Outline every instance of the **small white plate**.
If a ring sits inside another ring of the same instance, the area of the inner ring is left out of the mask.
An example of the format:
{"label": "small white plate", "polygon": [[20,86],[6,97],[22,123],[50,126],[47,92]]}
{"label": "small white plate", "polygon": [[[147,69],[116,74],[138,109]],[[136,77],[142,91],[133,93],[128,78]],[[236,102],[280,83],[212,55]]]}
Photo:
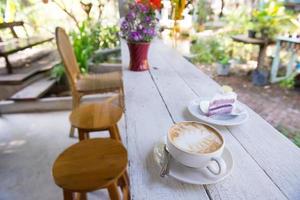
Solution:
{"label": "small white plate", "polygon": [[[192,168],[181,164],[178,162],[173,158],[171,160],[169,171],[169,176],[174,178],[182,182],[199,185],[209,184],[213,184],[218,182],[224,179],[225,178],[232,172],[234,163],[233,164],[233,159],[231,154],[229,150],[225,147],[223,152],[222,157],[226,163],[227,169],[223,176],[217,179],[213,179],[208,177],[203,173],[201,169]],[[165,151],[164,153],[165,138],[162,138],[155,146],[153,152],[154,159],[155,161],[158,165],[161,170],[162,165],[164,161]]]}
{"label": "small white plate", "polygon": [[200,106],[200,102],[203,101],[207,100],[207,98],[202,98],[200,99],[194,100],[189,103],[188,108],[189,112],[195,117],[202,121],[212,124],[224,126],[232,126],[239,125],[243,123],[248,120],[249,116],[249,115],[246,108],[240,103],[238,101],[236,104],[237,108],[242,111],[242,114],[235,116],[217,115],[208,117],[201,111]]}

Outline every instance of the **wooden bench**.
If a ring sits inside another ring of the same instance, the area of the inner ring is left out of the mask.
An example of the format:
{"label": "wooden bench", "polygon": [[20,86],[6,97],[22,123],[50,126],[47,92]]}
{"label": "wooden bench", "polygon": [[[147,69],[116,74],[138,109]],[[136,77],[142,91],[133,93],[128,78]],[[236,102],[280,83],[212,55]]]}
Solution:
{"label": "wooden bench", "polygon": [[177,122],[195,120],[186,109],[189,102],[200,97],[211,97],[221,88],[218,84],[185,59],[176,51],[166,46],[160,41],[152,41],[149,55],[150,71],[142,72],[133,72],[128,70],[129,54],[126,42],[122,42],[122,57],[125,98],[125,131],[128,150],[129,164],[129,172],[131,187],[131,192],[134,199],[185,200],[195,199],[210,200],[248,200],[283,199],[300,200],[300,149],[253,111],[247,107],[249,114],[249,120],[242,125],[230,127],[217,127],[221,132],[225,140],[226,147],[231,151],[234,162],[232,174],[219,183],[207,185],[196,185],[184,184],[170,177],[160,178],[159,169],[153,157],[153,146],[167,134],[169,127]]}
{"label": "wooden bench", "polygon": [[[52,37],[41,37],[39,36],[29,37],[24,25],[24,21],[17,21],[19,22],[1,23],[0,25],[0,29],[10,29],[12,34],[14,38],[8,41],[2,41],[1,37],[0,39],[0,57],[4,57],[5,58],[7,71],[9,74],[13,73],[12,65],[11,64],[8,58],[9,55],[28,48],[50,41],[54,38]],[[19,38],[15,30],[13,28],[17,26],[22,26],[26,33],[27,37],[28,38]]]}
{"label": "wooden bench", "polygon": [[19,100],[35,100],[42,96],[55,84],[55,80],[54,79],[50,79],[46,77],[41,79],[26,87],[19,91],[11,97],[9,98],[12,100],[18,101]]}

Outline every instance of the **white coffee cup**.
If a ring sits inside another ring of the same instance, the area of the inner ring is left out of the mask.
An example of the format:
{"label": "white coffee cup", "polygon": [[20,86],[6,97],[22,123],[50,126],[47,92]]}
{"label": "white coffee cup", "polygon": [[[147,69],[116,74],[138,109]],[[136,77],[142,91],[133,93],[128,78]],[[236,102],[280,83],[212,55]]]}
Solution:
{"label": "white coffee cup", "polygon": [[[181,163],[186,166],[194,168],[200,168],[206,175],[210,177],[217,178],[222,175],[223,175],[226,170],[226,164],[221,156],[224,150],[225,142],[223,137],[218,130],[206,124],[197,122],[189,121],[185,121],[176,124],[171,127],[168,133],[167,138],[167,147],[169,152],[173,158]],[[186,140],[185,144],[191,142],[191,145],[190,145],[193,151],[185,149],[179,145],[180,140]],[[213,162],[217,163],[218,169],[216,170],[211,167]],[[197,134],[201,134],[203,133],[205,137],[195,135]],[[198,138],[200,144],[196,143]],[[197,144],[195,147],[192,143]],[[202,148],[204,144],[205,149]],[[200,152],[203,150],[206,152]],[[206,142],[201,141],[202,139]]]}

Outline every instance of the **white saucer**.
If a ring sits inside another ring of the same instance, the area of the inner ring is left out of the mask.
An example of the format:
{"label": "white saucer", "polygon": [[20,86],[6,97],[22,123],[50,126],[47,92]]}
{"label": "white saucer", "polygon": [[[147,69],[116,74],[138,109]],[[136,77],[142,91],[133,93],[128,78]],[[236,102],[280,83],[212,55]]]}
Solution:
{"label": "white saucer", "polygon": [[[234,163],[233,164],[233,159],[231,154],[229,150],[225,147],[224,150],[222,157],[226,163],[227,169],[223,176],[217,179],[213,179],[208,177],[203,173],[201,169],[192,168],[181,164],[172,158],[170,162],[169,175],[169,176],[174,178],[182,182],[199,185],[209,184],[213,184],[218,182],[224,179],[225,178],[232,172]],[[165,138],[164,136],[155,146],[153,152],[154,159],[155,161],[158,165],[160,169],[161,169],[164,159],[165,154],[164,149],[165,142]]]}
{"label": "white saucer", "polygon": [[197,99],[190,102],[188,106],[188,109],[191,114],[195,117],[202,121],[212,124],[224,126],[232,126],[241,124],[248,120],[249,116],[249,115],[246,108],[240,103],[238,101],[236,105],[238,109],[242,111],[242,114],[235,116],[225,116],[227,115],[219,116],[209,116],[211,117],[206,116],[201,110],[200,107],[200,102],[203,101],[207,100],[207,98],[200,98],[202,99]]}

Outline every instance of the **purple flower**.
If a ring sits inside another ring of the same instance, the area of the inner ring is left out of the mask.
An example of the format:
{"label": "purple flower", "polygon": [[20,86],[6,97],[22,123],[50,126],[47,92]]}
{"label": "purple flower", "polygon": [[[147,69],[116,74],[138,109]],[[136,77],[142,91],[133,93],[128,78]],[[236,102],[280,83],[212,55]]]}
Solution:
{"label": "purple flower", "polygon": [[142,34],[147,34],[148,32],[146,28],[143,28],[142,32],[144,33]]}
{"label": "purple flower", "polygon": [[126,20],[129,21],[133,21],[134,20],[136,16],[134,12],[130,11],[126,16]]}
{"label": "purple flower", "polygon": [[152,22],[151,21],[151,17],[150,16],[146,16],[145,18],[145,22],[148,23]]}
{"label": "purple flower", "polygon": [[140,41],[142,38],[141,34],[139,32],[135,31],[134,31],[130,33],[130,39],[134,41]]}
{"label": "purple flower", "polygon": [[156,34],[155,25],[156,27],[157,22],[156,20],[154,11],[147,5],[140,3],[132,3],[134,4],[129,4],[129,11],[126,16],[124,22],[123,20],[120,26],[121,33],[119,34],[124,38],[129,41],[136,42],[147,42],[151,41]]}
{"label": "purple flower", "polygon": [[144,13],[147,13],[149,10],[149,8],[143,4],[139,3],[140,4],[137,4],[138,9]]}
{"label": "purple flower", "polygon": [[139,31],[142,31],[144,28],[142,24],[139,24],[137,27],[138,32]]}
{"label": "purple flower", "polygon": [[153,26],[151,29],[150,27],[149,33],[151,36],[155,36],[156,32],[155,33],[155,28]]}
{"label": "purple flower", "polygon": [[144,29],[143,32],[145,34],[151,37],[155,36],[155,30],[152,26],[151,28]]}
{"label": "purple flower", "polygon": [[125,20],[124,20],[121,25],[121,29],[124,31],[128,30],[129,26],[128,22]]}

